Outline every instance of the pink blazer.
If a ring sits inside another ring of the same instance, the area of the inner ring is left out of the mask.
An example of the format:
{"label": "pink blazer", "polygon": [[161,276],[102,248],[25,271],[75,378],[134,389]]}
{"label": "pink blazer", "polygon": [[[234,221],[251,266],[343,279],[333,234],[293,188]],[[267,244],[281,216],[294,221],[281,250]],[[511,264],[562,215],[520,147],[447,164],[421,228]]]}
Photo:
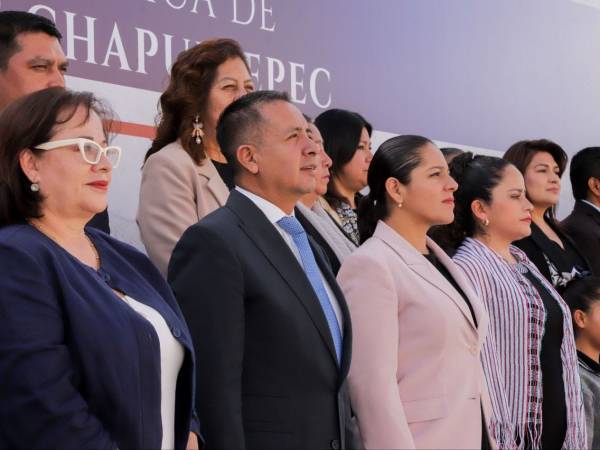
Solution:
{"label": "pink blazer", "polygon": [[166,276],[169,259],[175,245],[185,230],[211,212],[224,205],[229,195],[229,190],[219,175],[213,163],[207,158],[199,167],[177,141],[173,142],[149,157],[143,167],[137,219],[141,237],[149,257],[162,273]]}
{"label": "pink blazer", "polygon": [[427,246],[447,268],[470,301],[477,321],[477,329],[465,300],[430,262],[392,228],[380,221],[373,236],[345,260],[337,277],[350,308],[353,331],[353,352],[349,380],[351,399],[366,449],[481,449],[482,429],[482,406],[488,412],[489,400],[480,361],[480,349],[486,334],[488,319],[483,305],[466,279],[450,259],[432,240],[428,239]]}

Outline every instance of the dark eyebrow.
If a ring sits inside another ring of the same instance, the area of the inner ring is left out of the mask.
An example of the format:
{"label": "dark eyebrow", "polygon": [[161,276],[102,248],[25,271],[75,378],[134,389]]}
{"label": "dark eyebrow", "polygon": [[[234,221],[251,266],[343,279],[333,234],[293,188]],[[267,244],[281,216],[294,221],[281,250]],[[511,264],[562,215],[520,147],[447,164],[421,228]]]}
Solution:
{"label": "dark eyebrow", "polygon": [[[28,64],[31,65],[41,64],[46,65],[51,65],[53,64],[55,60],[54,59],[50,59],[40,56],[35,56],[28,60]],[[69,60],[65,60],[59,64],[59,67],[64,68],[68,68],[69,66]]]}
{"label": "dark eyebrow", "polygon": [[537,168],[541,166],[546,167],[544,168],[549,168],[553,167],[554,168],[558,168],[558,165],[556,164],[555,163],[552,167],[550,164],[544,163],[537,163],[535,167]]}
{"label": "dark eyebrow", "polygon": [[509,189],[509,192],[516,192],[521,193],[525,192],[525,189],[517,188],[512,188],[514,189]]}
{"label": "dark eyebrow", "polygon": [[32,65],[35,64],[46,64],[48,65],[53,63],[53,60],[43,57],[39,56],[35,56],[28,60],[28,64]]}

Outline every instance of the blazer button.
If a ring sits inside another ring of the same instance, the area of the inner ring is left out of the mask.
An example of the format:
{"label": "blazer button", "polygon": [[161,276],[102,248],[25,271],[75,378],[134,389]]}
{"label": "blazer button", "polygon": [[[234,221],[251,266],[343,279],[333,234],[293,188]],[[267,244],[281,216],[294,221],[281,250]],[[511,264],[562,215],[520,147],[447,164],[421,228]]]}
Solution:
{"label": "blazer button", "polygon": [[102,271],[101,276],[101,277],[105,282],[109,282],[111,278],[109,273]]}
{"label": "blazer button", "polygon": [[177,338],[181,337],[181,330],[179,328],[175,327],[172,328],[172,333],[175,338]]}
{"label": "blazer button", "polygon": [[332,450],[339,450],[340,448],[340,444],[339,440],[335,439],[330,442],[330,446]]}

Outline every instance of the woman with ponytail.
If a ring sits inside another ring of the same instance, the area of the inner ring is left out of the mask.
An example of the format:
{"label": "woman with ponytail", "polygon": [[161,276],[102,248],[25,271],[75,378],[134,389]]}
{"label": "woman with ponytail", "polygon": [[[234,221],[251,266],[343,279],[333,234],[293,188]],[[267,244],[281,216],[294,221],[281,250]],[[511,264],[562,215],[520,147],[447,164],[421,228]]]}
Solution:
{"label": "woman with ponytail", "polygon": [[460,184],[455,196],[455,221],[444,230],[445,244],[456,249],[454,261],[473,285],[486,306],[490,320],[488,337],[482,350],[482,360],[492,403],[491,434],[501,448],[538,449],[586,449],[586,434],[583,405],[577,369],[577,359],[569,308],[552,286],[523,252],[510,243],[530,235],[533,206],[526,197],[525,182],[519,170],[508,161],[490,156],[477,156],[467,153],[455,158],[450,165],[450,174]]}
{"label": "woman with ponytail", "polygon": [[450,223],[453,219],[455,181],[449,176],[447,163],[439,149],[428,139],[418,136],[397,136],[383,143],[374,155],[368,174],[369,194],[359,206],[359,227],[362,246],[344,260],[338,278],[350,308],[353,325],[353,355],[349,378],[351,399],[365,447],[369,449],[404,449],[427,448],[478,449],[491,447],[481,406],[488,405],[487,393],[481,369],[480,349],[485,337],[488,321],[485,309],[468,282],[446,254],[426,234],[430,226]]}

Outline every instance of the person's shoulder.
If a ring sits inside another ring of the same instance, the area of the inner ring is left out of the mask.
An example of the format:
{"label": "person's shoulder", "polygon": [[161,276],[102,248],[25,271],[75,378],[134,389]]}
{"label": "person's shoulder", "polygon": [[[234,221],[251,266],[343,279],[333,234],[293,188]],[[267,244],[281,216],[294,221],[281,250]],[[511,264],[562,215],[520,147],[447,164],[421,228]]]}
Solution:
{"label": "person's shoulder", "polygon": [[177,140],[162,148],[158,151],[149,156],[144,165],[145,169],[158,165],[165,166],[163,165],[182,167],[188,166],[193,167],[196,165],[191,157],[180,144]]}
{"label": "person's shoulder", "polygon": [[57,246],[50,239],[28,224],[16,224],[0,228],[0,272],[4,274],[8,274],[15,270],[22,270],[22,267],[26,266],[30,272],[39,274],[51,272],[51,267],[65,263],[65,259]]}
{"label": "person's shoulder", "polygon": [[577,229],[582,228],[577,231],[585,231],[585,227],[581,226],[585,223],[594,223],[592,215],[594,213],[600,215],[600,211],[595,211],[592,206],[580,201],[578,201],[575,205],[574,209],[571,212],[565,219],[560,222],[561,229]]}
{"label": "person's shoulder", "polygon": [[459,245],[451,260],[460,267],[463,268],[468,265],[471,270],[479,270],[485,274],[489,273],[489,265],[491,261],[495,261],[494,255],[492,253],[485,245],[477,242],[473,239],[466,239]]}
{"label": "person's shoulder", "polygon": [[29,224],[24,223],[22,224],[14,224],[6,226],[0,228],[0,246],[5,249],[21,250],[33,254],[51,250],[52,246],[48,242],[47,238]]}
{"label": "person's shoulder", "polygon": [[358,268],[363,267],[365,268],[382,267],[386,266],[387,257],[393,254],[393,250],[382,241],[375,237],[371,237],[344,259],[341,270],[344,270],[345,265],[345,272],[351,268]]}

